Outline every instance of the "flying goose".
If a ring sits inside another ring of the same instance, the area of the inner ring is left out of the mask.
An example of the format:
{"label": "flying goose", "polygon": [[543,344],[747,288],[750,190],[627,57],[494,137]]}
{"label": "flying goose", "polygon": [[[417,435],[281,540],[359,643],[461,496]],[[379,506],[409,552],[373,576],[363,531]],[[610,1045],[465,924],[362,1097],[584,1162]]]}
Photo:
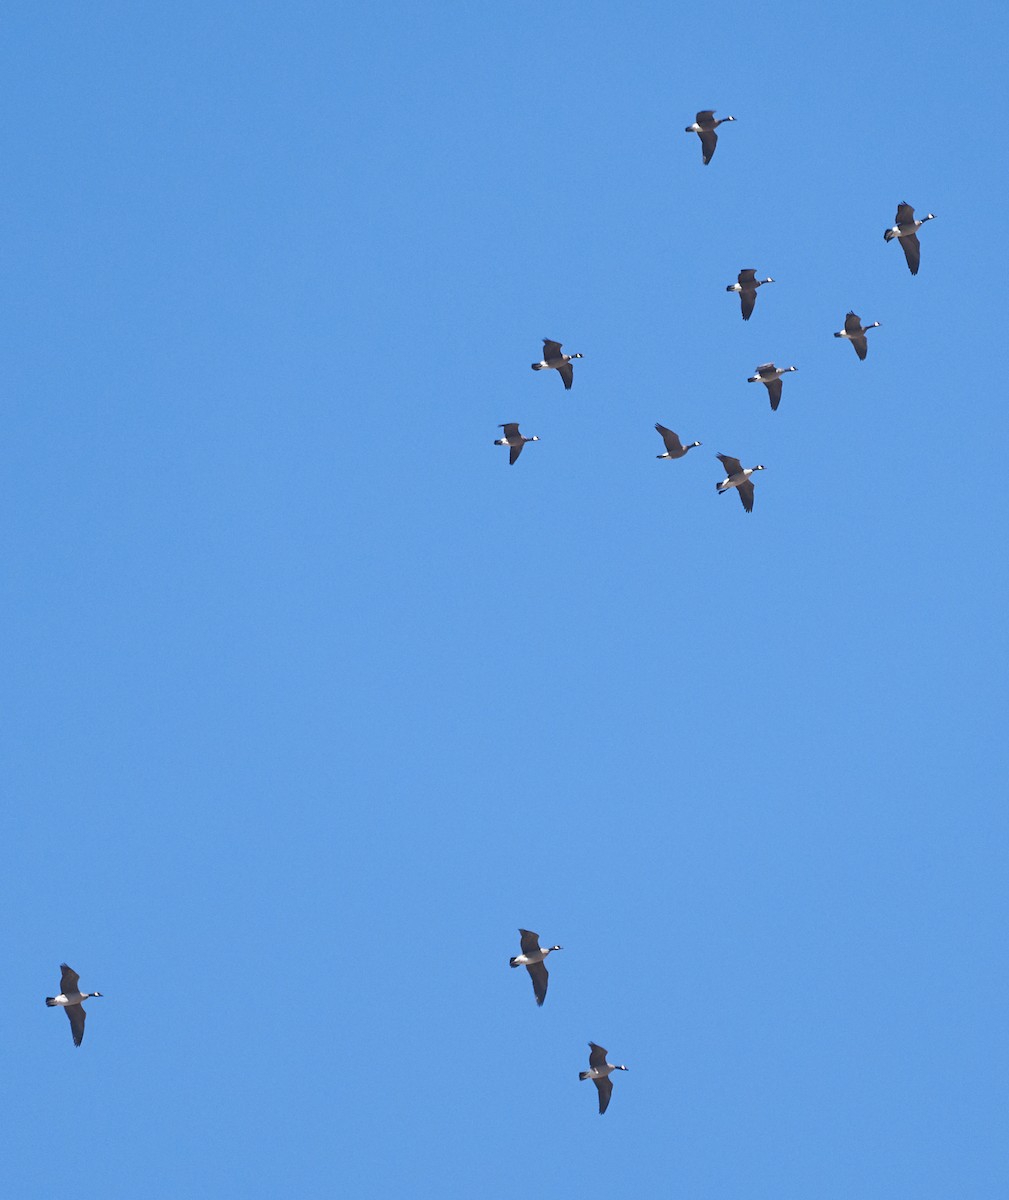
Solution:
{"label": "flying goose", "polygon": [[904,252],[911,275],[917,275],[920,261],[920,244],[916,232],[928,221],[935,218],[935,214],[929,213],[921,220],[915,220],[913,207],[902,201],[898,206],[894,226],[884,231],[884,238],[887,243],[897,237]]}
{"label": "flying goose", "polygon": [[772,411],[776,411],[780,402],[782,390],[781,375],[798,370],[794,365],[784,368],[776,368],[773,362],[759,365],[754,376],[748,378],[747,382],[761,382],[765,384],[769,394]]}
{"label": "flying goose", "polygon": [[599,1115],[604,1114],[610,1101],[613,1085],[609,1077],[612,1072],[616,1070],[628,1071],[627,1066],[610,1064],[606,1062],[607,1050],[590,1041],[589,1071],[579,1072],[579,1080],[593,1079],[599,1094]]}
{"label": "flying goose", "polygon": [[726,291],[740,293],[742,318],[745,322],[749,320],[755,304],[757,288],[765,284],[775,282],[771,277],[761,280],[756,279],[754,269],[741,269],[738,275],[736,284],[726,286]]}
{"label": "flying goose", "polygon": [[573,381],[573,369],[571,365],[572,361],[584,357],[580,352],[571,355],[563,354],[561,343],[543,338],[544,354],[542,361],[531,364],[532,369],[537,371],[552,369],[557,369],[564,382],[565,389],[571,389]]}
{"label": "flying goose", "polygon": [[752,512],[754,497],[754,485],[751,478],[754,472],[764,470],[765,466],[761,465],[743,469],[739,459],[718,453],[717,458],[721,461],[727,473],[726,478],[715,485],[718,492],[723,494],[733,488],[737,489],[744,509],[747,513]]}
{"label": "flying goose", "polygon": [[79,1047],[83,1040],[86,1014],[81,1001],[90,997],[102,997],[102,992],[83,993],[79,992],[79,976],[64,962],[61,966],[61,994],[54,997],[47,997],[45,1002],[48,1007],[59,1006],[64,1007],[70,1022],[74,1044]]}
{"label": "flying goose", "polygon": [[656,422],[655,429],[661,436],[666,448],[666,452],[655,457],[662,459],[676,459],[684,457],[690,449],[702,445],[698,440],[684,446],[675,432]]}
{"label": "flying goose", "polygon": [[540,440],[539,436],[526,437],[520,434],[518,423],[506,423],[499,426],[504,432],[504,436],[494,441],[494,445],[506,445],[510,447],[510,456],[509,461],[510,465],[514,465],[522,451],[524,444]]}
{"label": "flying goose", "polygon": [[718,139],[716,129],[722,123],[736,121],[735,116],[728,116],[718,120],[714,120],[714,110],[702,110],[697,113],[695,123],[685,128],[685,132],[693,132],[698,134],[702,147],[702,158],[705,165],[709,163],[715,151]]}
{"label": "flying goose", "polygon": [[834,337],[850,340],[860,360],[865,360],[867,355],[867,343],[865,335],[870,328],[880,327],[880,323],[876,321],[867,326],[863,327],[860,318],[852,310],[846,314],[844,329],[834,333]]}
{"label": "flying goose", "polygon": [[542,950],[539,944],[539,934],[520,928],[520,955],[509,959],[510,967],[526,966],[531,978],[537,1005],[542,1006],[546,997],[548,982],[548,973],[543,961],[551,952],[563,949],[559,944]]}

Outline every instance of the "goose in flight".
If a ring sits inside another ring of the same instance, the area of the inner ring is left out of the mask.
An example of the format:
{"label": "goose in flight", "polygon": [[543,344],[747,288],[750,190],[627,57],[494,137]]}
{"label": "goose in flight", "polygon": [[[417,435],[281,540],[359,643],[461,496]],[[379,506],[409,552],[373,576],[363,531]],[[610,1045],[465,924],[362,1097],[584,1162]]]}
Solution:
{"label": "goose in flight", "polygon": [[694,124],[686,127],[685,132],[698,134],[702,147],[702,158],[705,165],[709,163],[715,151],[718,139],[716,129],[722,123],[736,121],[735,116],[729,116],[716,120],[714,118],[714,110],[702,110],[697,113]]}
{"label": "goose in flight", "polygon": [[721,495],[733,488],[737,489],[744,509],[747,513],[752,512],[754,497],[754,485],[751,479],[754,472],[766,469],[763,465],[758,465],[751,468],[742,468],[740,459],[718,453],[717,458],[721,461],[727,473],[726,478],[715,485]]}
{"label": "goose in flight", "polygon": [[540,440],[539,436],[524,437],[519,431],[519,423],[505,423],[498,427],[504,430],[504,435],[499,439],[495,440],[494,445],[506,445],[510,447],[510,456],[509,461],[510,465],[514,465],[522,451],[523,447],[526,443]]}
{"label": "goose in flight", "polygon": [[684,446],[675,432],[657,422],[655,428],[662,438],[666,448],[665,453],[655,456],[661,459],[679,459],[686,455],[689,449],[701,446],[700,442],[696,441]]}
{"label": "goose in flight", "polygon": [[935,214],[929,213],[921,220],[915,220],[913,207],[902,201],[898,206],[894,226],[884,231],[884,238],[887,243],[896,238],[902,247],[911,275],[917,275],[920,262],[920,244],[916,232],[928,221],[935,218]]}
{"label": "goose in flight", "polygon": [[753,311],[758,287],[776,281],[770,277],[760,280],[755,279],[755,269],[742,269],[739,273],[735,284],[727,285],[726,291],[739,293],[741,304],[742,320],[748,321]]}
{"label": "goose in flight", "polygon": [[102,997],[102,992],[82,993],[79,989],[79,976],[64,962],[61,966],[61,994],[54,997],[47,997],[45,1002],[48,1007],[59,1006],[64,1007],[70,1022],[74,1044],[79,1047],[83,1040],[86,1016],[82,1001],[90,997]]}
{"label": "goose in flight", "polygon": [[880,327],[880,323],[876,321],[867,326],[863,327],[859,316],[850,310],[846,316],[843,330],[834,333],[834,337],[849,340],[852,344],[859,359],[865,361],[867,354],[867,342],[865,334],[869,329]]}
{"label": "goose in flight", "polygon": [[542,361],[531,364],[532,369],[537,371],[554,369],[558,371],[564,383],[565,389],[570,390],[573,383],[573,369],[571,365],[572,361],[585,357],[580,353],[569,355],[562,353],[562,343],[543,338],[544,351]]}
{"label": "goose in flight", "polygon": [[549,954],[564,949],[559,944],[544,949],[539,946],[539,934],[520,928],[520,940],[521,954],[508,960],[510,967],[515,968],[525,965],[531,978],[537,1005],[542,1006],[546,997],[548,985],[548,974],[544,961]]}
{"label": "goose in flight", "polygon": [[765,384],[769,394],[772,411],[776,411],[780,402],[782,391],[782,384],[781,375],[798,370],[794,365],[784,368],[776,368],[772,362],[757,366],[755,375],[748,378],[747,382],[761,382]]}
{"label": "goose in flight", "polygon": [[589,1070],[579,1073],[579,1080],[593,1079],[599,1094],[599,1115],[604,1114],[609,1104],[613,1086],[610,1076],[613,1071],[619,1070],[624,1071],[628,1070],[627,1066],[610,1064],[606,1062],[607,1050],[592,1042],[588,1042],[590,1049]]}

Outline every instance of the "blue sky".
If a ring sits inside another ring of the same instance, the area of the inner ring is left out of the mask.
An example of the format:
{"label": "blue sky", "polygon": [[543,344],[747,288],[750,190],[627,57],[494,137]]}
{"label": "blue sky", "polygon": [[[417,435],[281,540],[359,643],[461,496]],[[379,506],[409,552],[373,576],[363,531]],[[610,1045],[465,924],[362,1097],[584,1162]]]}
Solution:
{"label": "blue sky", "polygon": [[[3,49],[7,214],[3,524],[7,795],[0,888],[7,944],[6,1191],[30,1199],[63,1185],[110,1200],[139,1196],[600,1197],[986,1199],[1006,1193],[1005,504],[996,460],[1007,440],[1002,327],[990,218],[1008,184],[999,140],[1006,17],[995,5],[921,6],[907,23],[878,12],[726,3],[701,24],[660,3],[345,7],[320,4],[30,5],[8,14]],[[45,1008],[64,958],[98,991],[79,1052],[64,1017]],[[507,970],[522,925],[561,945],[542,1011],[523,972]],[[923,232],[920,276],[880,236],[902,199],[939,216]],[[763,464],[753,515],[715,494],[718,450]],[[626,1065],[604,1119],[578,1076],[591,1038]],[[583,353],[572,392],[529,368],[545,335]],[[707,106],[734,115],[708,168],[684,127]],[[774,276],[747,325],[724,288],[744,265]],[[849,308],[880,322],[864,365],[833,335]],[[777,414],[747,377],[766,360],[795,364]],[[657,420],[704,444],[680,463],[658,462]],[[514,420],[542,438],[510,469],[496,426]]]}

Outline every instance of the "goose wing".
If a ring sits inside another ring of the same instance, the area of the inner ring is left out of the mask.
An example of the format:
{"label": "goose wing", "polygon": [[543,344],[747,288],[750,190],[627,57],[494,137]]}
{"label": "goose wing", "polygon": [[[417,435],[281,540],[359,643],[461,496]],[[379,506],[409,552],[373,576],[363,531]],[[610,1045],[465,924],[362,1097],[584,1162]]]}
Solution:
{"label": "goose wing", "polygon": [[86,1017],[86,1013],[81,1004],[67,1006],[65,1009],[70,1022],[74,1044],[79,1047],[81,1045],[84,1034],[84,1030]]}
{"label": "goose wing", "polygon": [[867,355],[867,341],[865,335],[863,334],[856,336],[852,336],[850,340],[860,360],[865,360]]}
{"label": "goose wing", "polygon": [[504,432],[505,439],[519,436],[519,423],[506,423],[499,426]]}
{"label": "goose wing", "polygon": [[715,151],[718,139],[717,134],[713,129],[706,129],[699,133],[702,147],[702,160],[705,165],[709,163]]}
{"label": "goose wing", "polygon": [[655,428],[660,435],[668,451],[674,453],[683,449],[682,444],[678,436],[675,432],[659,423],[655,423]]}
{"label": "goose wing", "polygon": [[861,332],[862,327],[860,317],[851,310],[846,315],[844,325],[845,332],[851,335]]}
{"label": "goose wing", "polygon": [[544,361],[550,361],[559,358],[562,353],[562,344],[558,342],[547,339],[543,339],[544,355]]}
{"label": "goose wing", "polygon": [[901,202],[897,208],[895,223],[897,225],[914,222],[914,208],[905,202]]}
{"label": "goose wing", "polygon": [[744,287],[740,294],[742,318],[745,321],[749,320],[754,308],[757,294],[754,287],[748,288]]}
{"label": "goose wing", "polygon": [[751,287],[755,285],[755,269],[745,269],[740,271],[737,277],[737,282],[744,287]]}
{"label": "goose wing", "polygon": [[509,465],[514,465],[522,451],[524,447],[525,442],[519,442],[516,444],[510,446]]}
{"label": "goose wing", "polygon": [[748,513],[752,511],[754,499],[754,485],[748,477],[743,483],[739,484],[737,490],[745,511]]}
{"label": "goose wing", "polygon": [[573,368],[570,362],[565,362],[557,369],[563,381],[566,390],[570,390],[573,383]]}
{"label": "goose wing", "polygon": [[765,381],[765,385],[768,389],[772,411],[776,411],[779,405],[782,393],[782,381],[779,377],[772,380]]}
{"label": "goose wing", "polygon": [[62,994],[69,995],[79,991],[79,975],[75,972],[64,962],[61,966],[61,990]]}
{"label": "goose wing", "polygon": [[548,985],[548,972],[543,962],[527,965],[527,970],[531,978],[537,1005],[542,1006],[546,997]]}
{"label": "goose wing", "polygon": [[897,237],[904,253],[911,275],[917,275],[920,263],[920,243],[915,232],[908,235]]}
{"label": "goose wing", "polygon": [[757,375],[764,376],[765,374],[773,375],[775,368],[773,361],[768,363],[758,365],[755,372]]}
{"label": "goose wing", "polygon": [[599,1115],[604,1114],[609,1104],[613,1088],[613,1084],[610,1078],[607,1076],[593,1080],[596,1086],[599,1094]]}
{"label": "goose wing", "polygon": [[715,110],[701,110],[696,115],[696,122],[698,125],[702,125],[713,120]]}
{"label": "goose wing", "polygon": [[595,1043],[589,1041],[590,1051],[589,1064],[591,1068],[598,1068],[605,1065],[608,1051]]}
{"label": "goose wing", "polygon": [[726,470],[727,476],[731,478],[732,476],[741,472],[742,468],[740,460],[731,456],[719,454],[716,457],[720,460]]}
{"label": "goose wing", "polygon": [[539,937],[537,933],[520,928],[520,944],[522,954],[527,954],[540,950]]}

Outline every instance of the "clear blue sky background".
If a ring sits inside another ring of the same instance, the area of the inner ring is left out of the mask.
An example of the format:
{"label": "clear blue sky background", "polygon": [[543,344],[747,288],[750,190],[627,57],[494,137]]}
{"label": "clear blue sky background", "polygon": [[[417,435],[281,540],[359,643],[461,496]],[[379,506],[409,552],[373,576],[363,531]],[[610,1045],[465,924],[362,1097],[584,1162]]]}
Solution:
{"label": "clear blue sky background", "polygon": [[[683,1197],[692,1200],[985,1200],[1006,1195],[1006,589],[1004,317],[997,223],[1005,203],[1003,8],[925,3],[908,15],[862,8],[729,2],[703,13],[642,3],[16,5],[4,22],[3,515],[6,800],[3,816],[5,1194],[28,1199],[67,1189],[103,1197]],[[562,944],[542,1011],[523,972],[508,971],[520,924]],[[63,1015],[44,1008],[65,957],[97,999],[79,1052]],[[881,236],[901,199],[939,215],[923,232],[920,277]],[[715,493],[718,450],[763,464],[753,515]],[[629,1066],[603,1119],[581,1070],[592,1038]],[[572,391],[529,369],[545,335],[583,352]],[[736,115],[708,168],[684,128],[706,106]],[[747,325],[724,288],[744,265],[775,277]],[[777,414],[746,376],[770,358],[797,365]],[[865,364],[833,336],[848,308],[879,321]],[[705,444],[682,462],[657,462],[656,419]],[[493,439],[509,420],[542,437],[512,469]]]}

